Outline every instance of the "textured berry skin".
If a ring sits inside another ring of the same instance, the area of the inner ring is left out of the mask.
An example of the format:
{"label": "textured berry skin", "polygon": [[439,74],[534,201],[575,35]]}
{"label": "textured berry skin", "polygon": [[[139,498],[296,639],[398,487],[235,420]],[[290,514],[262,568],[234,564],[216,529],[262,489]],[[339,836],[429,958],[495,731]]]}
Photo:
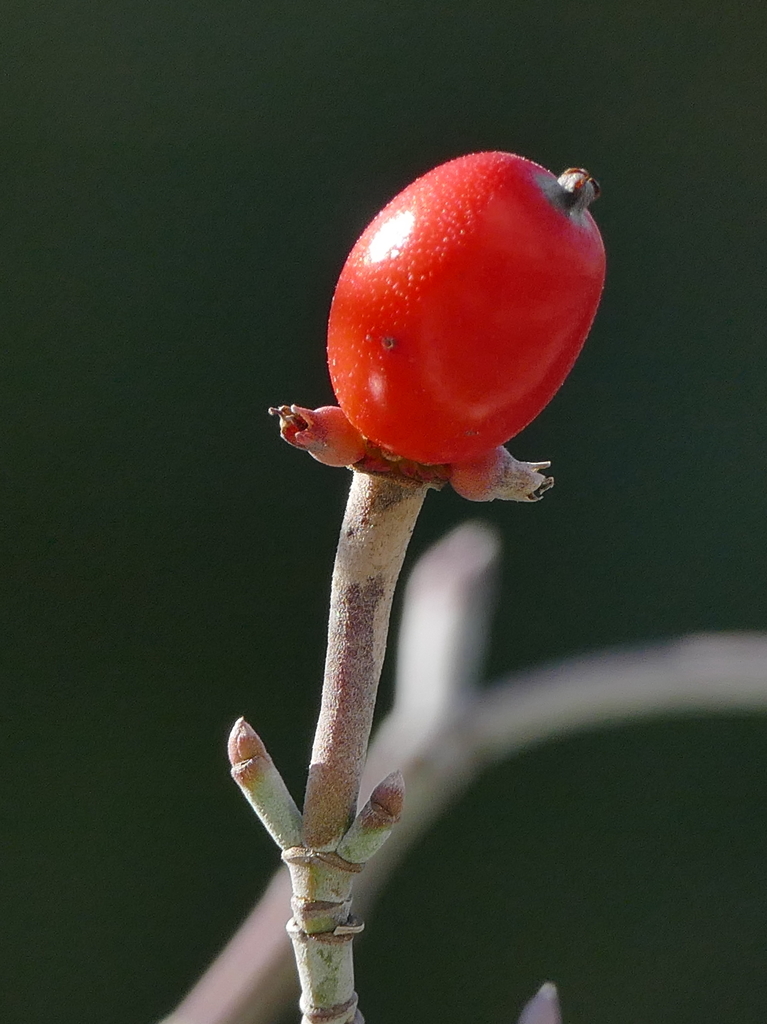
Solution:
{"label": "textured berry skin", "polygon": [[597,308],[604,281],[605,259],[600,232],[584,204],[573,203],[573,196],[553,174],[533,162],[509,153],[489,152],[464,156],[439,166],[405,188],[372,221],[353,248],[339,278],[329,317],[328,356],[330,373],[337,401],[353,425],[367,438],[395,454],[427,464],[448,463],[475,458],[513,437],[537,415],[560,387],[583,345]]}

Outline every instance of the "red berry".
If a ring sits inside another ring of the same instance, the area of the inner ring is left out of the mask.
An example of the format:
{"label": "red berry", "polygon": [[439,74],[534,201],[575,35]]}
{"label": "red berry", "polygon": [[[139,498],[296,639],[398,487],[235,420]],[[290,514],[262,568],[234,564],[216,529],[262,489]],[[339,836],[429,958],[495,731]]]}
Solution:
{"label": "red berry", "polygon": [[573,168],[558,178],[535,163],[509,153],[489,152],[464,156],[439,166],[405,188],[370,223],[352,250],[341,273],[330,312],[328,339],[329,368],[337,400],[353,425],[367,438],[394,454],[427,464],[448,463],[475,458],[513,437],[538,414],[558,390],[579,353],[596,312],[604,281],[605,259],[601,235],[587,208],[599,189],[587,173]]}

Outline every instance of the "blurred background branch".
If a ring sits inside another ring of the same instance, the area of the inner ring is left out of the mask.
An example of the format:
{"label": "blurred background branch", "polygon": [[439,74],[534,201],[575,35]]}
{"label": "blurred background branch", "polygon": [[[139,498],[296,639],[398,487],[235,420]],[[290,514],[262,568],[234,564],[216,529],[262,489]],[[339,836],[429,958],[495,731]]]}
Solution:
{"label": "blurred background branch", "polygon": [[[568,733],[660,715],[767,711],[767,635],[699,635],[635,650],[614,651],[578,658],[510,677],[488,689],[477,688],[484,658],[500,551],[499,535],[481,523],[466,523],[433,546],[414,567],[406,588],[398,648],[394,706],[375,734],[361,790],[365,796],[385,774],[399,768],[406,778],[406,811],[391,837],[357,880],[354,907],[366,913],[400,861],[437,816],[445,811],[475,777],[496,761]],[[297,996],[297,984],[284,923],[290,915],[290,886],[285,870],[281,868],[243,926],[166,1024],[273,1024]],[[499,824],[490,815],[485,825],[490,832]],[[511,843],[508,856],[513,866],[516,853]]]}

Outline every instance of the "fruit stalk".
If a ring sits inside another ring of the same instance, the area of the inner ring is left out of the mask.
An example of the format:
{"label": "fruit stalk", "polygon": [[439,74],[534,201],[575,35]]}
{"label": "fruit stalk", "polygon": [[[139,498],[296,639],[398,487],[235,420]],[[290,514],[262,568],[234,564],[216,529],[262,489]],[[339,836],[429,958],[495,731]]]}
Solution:
{"label": "fruit stalk", "polygon": [[412,532],[428,488],[425,484],[383,476],[354,472],[345,516],[341,528],[332,581],[327,651],[321,706],[312,752],[304,808],[304,844],[318,851],[334,850],[354,818],[385,649],[393,594]]}

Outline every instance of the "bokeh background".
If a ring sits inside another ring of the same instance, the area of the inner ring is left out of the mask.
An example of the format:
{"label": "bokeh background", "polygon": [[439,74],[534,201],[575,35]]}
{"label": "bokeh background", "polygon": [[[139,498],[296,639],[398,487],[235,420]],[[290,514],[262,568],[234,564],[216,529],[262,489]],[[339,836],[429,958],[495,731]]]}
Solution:
{"label": "bokeh background", "polygon": [[[65,0],[53,5],[7,0],[2,13],[2,305],[3,785],[3,1019],[28,1024],[147,1023],[168,1012],[246,913],[278,858],[228,778],[223,744],[233,718],[244,712],[259,729],[295,792],[300,794],[318,697],[329,572],[348,480],[281,444],[265,407],[281,401],[317,405],[332,399],[324,363],[324,324],[335,278],[359,230],[397,190],[436,163],[474,149],[511,149],[553,168],[586,165],[604,185],[595,213],[606,240],[610,270],[602,308],[584,354],[558,398],[512,445],[518,458],[552,458],[558,486],[539,506],[469,506],[450,492],[430,496],[413,544],[414,555],[460,520],[477,515],[501,528],[507,554],[487,678],[570,654],[693,631],[767,629],[765,247],[767,6],[705,0],[610,2],[306,0]],[[660,722],[583,736],[534,751],[485,777],[415,851],[383,899],[357,954],[362,1004],[370,1021],[410,1019],[507,1021],[546,977],[559,982],[569,1024],[736,1023],[763,1020],[767,986],[767,721],[756,716]]]}

